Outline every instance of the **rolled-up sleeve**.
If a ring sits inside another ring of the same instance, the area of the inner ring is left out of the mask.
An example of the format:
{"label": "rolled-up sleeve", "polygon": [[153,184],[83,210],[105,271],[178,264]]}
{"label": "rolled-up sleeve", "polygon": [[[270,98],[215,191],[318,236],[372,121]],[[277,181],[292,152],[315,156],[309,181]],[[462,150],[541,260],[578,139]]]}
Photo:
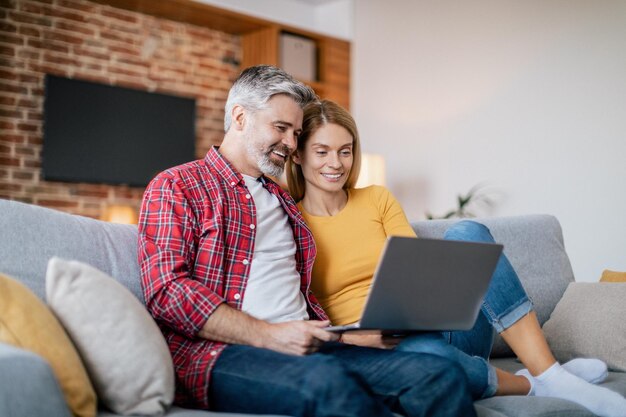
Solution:
{"label": "rolled-up sleeve", "polygon": [[160,325],[167,327],[190,338],[194,338],[212,313],[224,300],[219,294],[193,277],[192,272],[197,249],[198,219],[184,188],[173,178],[163,174],[154,179],[145,191],[138,228],[138,258],[141,271],[142,286],[148,310]]}

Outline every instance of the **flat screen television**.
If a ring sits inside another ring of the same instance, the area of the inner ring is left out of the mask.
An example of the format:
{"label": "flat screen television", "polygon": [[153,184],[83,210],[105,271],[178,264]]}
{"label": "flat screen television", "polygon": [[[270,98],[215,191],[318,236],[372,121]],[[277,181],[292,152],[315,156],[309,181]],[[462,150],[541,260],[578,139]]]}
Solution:
{"label": "flat screen television", "polygon": [[45,180],[113,184],[124,184],[143,187],[159,172],[165,169],[195,159],[195,99],[186,98],[107,85],[49,75],[45,76],[45,90],[42,163],[42,175]]}

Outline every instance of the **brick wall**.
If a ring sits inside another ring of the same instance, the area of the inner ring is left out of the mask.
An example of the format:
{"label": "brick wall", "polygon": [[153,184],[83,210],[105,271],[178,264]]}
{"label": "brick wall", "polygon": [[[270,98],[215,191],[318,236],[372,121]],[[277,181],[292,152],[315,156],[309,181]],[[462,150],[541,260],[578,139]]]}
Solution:
{"label": "brick wall", "polygon": [[202,157],[211,145],[220,143],[223,135],[223,108],[229,88],[240,69],[240,38],[236,36],[200,27],[152,17],[81,0],[0,0],[0,198],[22,201],[92,217],[100,217],[107,205],[130,205],[138,209],[144,188],[98,184],[50,182],[41,179],[43,85],[45,73],[149,91],[197,98],[196,157]]}

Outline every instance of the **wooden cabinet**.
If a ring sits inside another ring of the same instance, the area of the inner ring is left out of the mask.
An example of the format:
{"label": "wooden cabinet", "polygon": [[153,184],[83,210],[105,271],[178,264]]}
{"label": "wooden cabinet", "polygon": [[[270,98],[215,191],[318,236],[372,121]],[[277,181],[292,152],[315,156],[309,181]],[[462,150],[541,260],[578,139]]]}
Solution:
{"label": "wooden cabinet", "polygon": [[280,66],[280,36],[283,31],[308,38],[315,43],[317,54],[317,81],[302,80],[313,88],[320,97],[333,100],[347,109],[350,107],[350,43],[346,41],[251,16],[190,0],[91,0],[99,3],[169,19],[207,27],[229,33],[241,35],[242,39],[242,68],[254,65],[265,64]]}
{"label": "wooden cabinet", "polygon": [[249,32],[242,35],[242,68],[259,64],[265,64],[281,66],[280,57],[280,38],[282,31],[298,35],[312,40],[316,45],[317,81],[301,80],[313,88],[320,97],[332,100],[349,110],[350,103],[350,43],[345,41],[289,27],[273,25],[256,31]]}
{"label": "wooden cabinet", "polygon": [[320,61],[318,70],[320,75],[321,85],[320,96],[327,98],[336,102],[349,110],[350,106],[350,46],[349,42],[329,38],[325,38],[319,41],[319,45],[320,51],[319,56]]}

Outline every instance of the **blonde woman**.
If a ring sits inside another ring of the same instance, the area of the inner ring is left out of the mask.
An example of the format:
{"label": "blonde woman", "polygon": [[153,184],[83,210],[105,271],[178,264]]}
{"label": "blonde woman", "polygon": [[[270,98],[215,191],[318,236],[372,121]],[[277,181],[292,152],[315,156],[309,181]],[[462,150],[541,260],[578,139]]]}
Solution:
{"label": "blonde woman", "polygon": [[[402,209],[389,190],[379,186],[355,189],[361,161],[361,151],[356,123],[348,112],[332,101],[310,103],[304,110],[303,130],[299,137],[297,150],[288,162],[286,173],[288,186],[315,238],[318,252],[313,271],[312,289],[335,325],[352,324],[359,319],[383,245],[389,235],[416,236]],[[626,399],[614,392],[592,384],[605,380],[607,373],[606,364],[596,359],[577,359],[561,366],[550,351],[529,299],[508,259],[502,254],[475,325],[470,331],[430,332],[400,340],[373,335],[344,335],[343,342],[352,344],[435,354],[457,361],[467,373],[471,393],[475,399],[499,395],[531,395],[563,398],[580,404],[600,416],[626,416]],[[493,367],[488,361],[495,330],[499,333],[527,368],[515,375]],[[494,242],[487,227],[472,221],[461,221],[450,228],[444,237],[449,239]]]}

